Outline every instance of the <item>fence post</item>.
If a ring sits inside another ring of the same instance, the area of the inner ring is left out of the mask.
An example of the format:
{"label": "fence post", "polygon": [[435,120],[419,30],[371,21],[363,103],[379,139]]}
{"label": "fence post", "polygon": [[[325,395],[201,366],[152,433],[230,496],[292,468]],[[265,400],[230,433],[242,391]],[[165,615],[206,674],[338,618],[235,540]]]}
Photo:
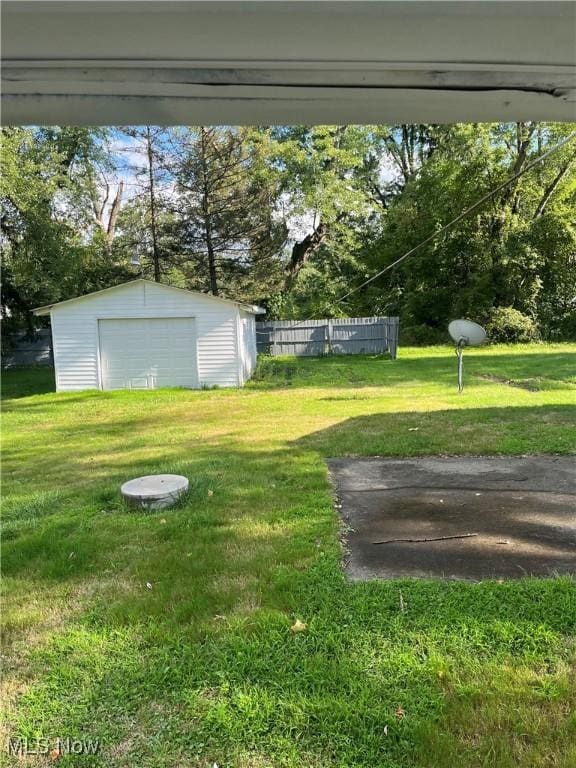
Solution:
{"label": "fence post", "polygon": [[392,360],[396,360],[397,356],[398,339],[399,323],[399,317],[390,318],[391,330],[391,340],[390,351]]}
{"label": "fence post", "polygon": [[328,354],[332,354],[332,322],[329,318],[325,327],[325,331],[326,353]]}
{"label": "fence post", "polygon": [[388,351],[388,341],[387,318],[379,316],[377,319],[377,323],[381,328],[382,339],[381,337],[382,347],[381,352],[384,353]]}

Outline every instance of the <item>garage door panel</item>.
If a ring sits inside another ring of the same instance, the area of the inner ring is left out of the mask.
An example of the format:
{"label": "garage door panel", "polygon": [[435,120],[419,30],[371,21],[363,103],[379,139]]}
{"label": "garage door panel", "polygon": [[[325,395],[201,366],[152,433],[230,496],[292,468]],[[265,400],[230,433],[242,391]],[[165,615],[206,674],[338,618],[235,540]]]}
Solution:
{"label": "garage door panel", "polygon": [[164,386],[198,387],[196,363],[196,343],[194,318],[122,318],[122,319],[99,319],[100,357],[103,389],[149,389]]}

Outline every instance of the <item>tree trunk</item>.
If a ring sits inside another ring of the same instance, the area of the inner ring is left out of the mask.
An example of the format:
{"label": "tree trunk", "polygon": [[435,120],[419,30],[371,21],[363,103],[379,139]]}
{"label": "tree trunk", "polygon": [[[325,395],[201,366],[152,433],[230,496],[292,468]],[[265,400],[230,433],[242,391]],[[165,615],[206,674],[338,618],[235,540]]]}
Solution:
{"label": "tree trunk", "polygon": [[216,296],[219,294],[213,236],[212,219],[210,207],[210,185],[208,175],[207,158],[206,154],[207,150],[207,139],[205,127],[200,127],[201,143],[202,185],[202,206],[205,234],[205,242],[208,259],[210,290],[212,294]]}
{"label": "tree trunk", "polygon": [[300,270],[320,247],[325,240],[328,234],[328,225],[320,223],[314,230],[300,241],[294,244],[292,251],[291,258],[286,271],[287,272],[285,286],[287,290],[292,286]]}
{"label": "tree trunk", "polygon": [[106,208],[110,194],[110,186],[107,180],[104,179],[105,189],[105,194],[102,200],[100,200],[95,189],[91,192],[91,197],[95,222],[103,233],[105,250],[108,257],[110,257],[115,234],[118,215],[120,210],[123,193],[124,182],[120,181],[112,204],[108,218],[108,222],[105,221]]}
{"label": "tree trunk", "polygon": [[[506,207],[512,204],[512,212],[516,212],[519,207],[519,178],[516,181],[508,185],[494,200],[494,204],[497,208],[496,212],[492,219],[491,230],[492,238],[496,241],[502,238]],[[528,159],[528,154],[532,138],[536,130],[536,123],[523,123],[516,123],[516,146],[517,154],[509,174],[512,176],[520,172]]]}
{"label": "tree trunk", "polygon": [[556,188],[563,178],[576,158],[575,155],[564,164],[551,182],[546,188],[534,214],[534,219],[540,217],[544,212],[548,203]]}
{"label": "tree trunk", "polygon": [[124,182],[120,180],[117,190],[110,212],[106,234],[106,240],[107,250],[110,255],[112,246],[115,235],[117,221],[120,210],[123,193]]}
{"label": "tree trunk", "polygon": [[155,180],[153,164],[154,162],[150,126],[146,126],[146,146],[148,162],[149,184],[150,220],[150,226],[152,241],[152,251],[154,278],[155,282],[160,282],[161,275],[160,266],[160,254],[158,245],[157,226],[155,184]]}

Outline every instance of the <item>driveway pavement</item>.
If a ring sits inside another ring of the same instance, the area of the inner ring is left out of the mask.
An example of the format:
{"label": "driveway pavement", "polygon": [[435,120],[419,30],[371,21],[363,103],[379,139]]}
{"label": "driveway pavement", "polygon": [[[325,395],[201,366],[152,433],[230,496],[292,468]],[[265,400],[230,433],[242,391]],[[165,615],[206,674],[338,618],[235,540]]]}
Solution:
{"label": "driveway pavement", "polygon": [[391,459],[330,459],[328,463],[344,525],[344,540],[347,551],[345,567],[350,579],[429,577],[471,580],[517,578],[529,575],[544,576],[569,573],[576,574],[576,457],[532,456],[510,458],[490,457]]}

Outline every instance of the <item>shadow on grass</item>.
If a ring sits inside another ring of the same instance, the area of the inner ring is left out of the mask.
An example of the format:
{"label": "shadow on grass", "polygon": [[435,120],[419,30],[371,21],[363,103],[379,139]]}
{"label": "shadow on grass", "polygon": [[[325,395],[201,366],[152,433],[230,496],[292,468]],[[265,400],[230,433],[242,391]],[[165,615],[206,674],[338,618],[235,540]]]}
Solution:
{"label": "shadow on grass", "polygon": [[[575,616],[574,585],[568,580],[527,580],[520,583],[446,584],[413,581],[347,584],[341,575],[332,506],[323,461],[303,464],[296,449],[268,454],[228,449],[225,465],[209,451],[181,468],[203,479],[182,509],[149,515],[68,510],[60,524],[51,523],[31,548],[22,545],[17,558],[10,552],[5,565],[11,577],[77,581],[81,603],[75,615],[32,653],[32,665],[42,673],[19,703],[22,733],[68,733],[102,739],[104,752],[91,765],[142,765],[164,767],[197,758],[198,764],[280,764],[288,766],[427,766],[427,744],[446,701],[457,695],[465,703],[488,683],[498,682],[499,668],[541,668],[543,683],[556,680],[563,638],[573,630]],[[491,697],[507,707],[543,707],[533,688],[519,689],[511,685]],[[460,725],[463,750],[477,722],[473,718]],[[295,617],[305,622],[308,630],[299,635],[289,631]],[[558,717],[555,740],[566,726]],[[568,694],[551,691],[565,705]],[[444,739],[443,750],[455,747]],[[568,745],[568,733],[558,752]]]}
{"label": "shadow on grass", "polygon": [[55,373],[53,368],[46,366],[17,368],[2,370],[1,376],[2,380],[2,400],[18,399],[35,395],[55,392]]}
{"label": "shadow on grass", "polygon": [[[41,573],[80,576],[83,562],[93,570],[108,562],[119,548],[130,545],[130,537],[149,530],[150,520],[137,521],[119,508],[119,485],[134,476],[167,472],[186,474],[192,484],[187,516],[179,510],[173,514],[194,528],[195,513],[201,511],[199,530],[207,526],[203,514],[215,508],[224,514],[230,537],[235,523],[248,519],[268,525],[273,521],[284,521],[284,514],[303,526],[310,517],[294,510],[305,510],[328,498],[323,458],[342,456],[412,456],[436,454],[475,455],[550,453],[567,454],[576,452],[576,409],[566,405],[463,409],[441,411],[380,413],[352,418],[299,439],[278,452],[238,446],[233,434],[221,433],[213,444],[200,441],[195,433],[163,433],[163,413],[151,411],[120,420],[94,423],[86,418],[73,429],[68,425],[45,425],[43,433],[46,450],[18,445],[5,451],[3,472],[16,482],[13,495],[4,498],[5,540],[13,539],[3,554],[6,569],[25,572],[38,564]],[[41,493],[22,481],[30,476],[19,472],[33,464],[35,476],[44,478]],[[102,453],[101,438],[110,438]],[[77,553],[71,562],[66,559],[73,549]],[[144,447],[147,455],[139,457],[139,447]],[[137,559],[148,557],[141,551]],[[100,441],[92,446],[91,437]]]}
{"label": "shadow on grass", "polygon": [[[87,765],[104,766],[235,765],[399,767],[430,765],[427,748],[448,700],[468,703],[490,684],[494,706],[534,714],[551,696],[562,705],[539,734],[541,755],[566,753],[573,741],[566,722],[573,693],[563,690],[560,668],[567,658],[563,647],[576,622],[576,594],[571,579],[472,584],[415,581],[348,584],[341,573],[336,521],[324,457],[348,455],[420,455],[446,450],[442,434],[449,430],[454,454],[567,452],[575,448],[568,427],[574,412],[568,405],[380,414],[350,419],[273,451],[238,445],[226,434],[215,444],[156,439],[164,416],[150,413],[125,441],[126,419],[106,425],[113,443],[110,455],[101,457],[81,438],[70,449],[70,426],[49,428],[46,453],[35,456],[38,477],[55,471],[60,493],[33,500],[17,485],[9,522],[25,513],[27,521],[5,545],[3,563],[6,575],[31,597],[50,588],[65,588],[61,621],[26,656],[32,675],[30,688],[20,700],[17,727],[22,734],[66,734],[101,737],[104,751]],[[127,475],[172,471],[187,475],[193,481],[190,496],[181,508],[152,514],[128,513],[117,505],[119,484]],[[474,741],[479,716],[475,709],[445,749],[472,755],[462,765],[514,766],[521,763],[513,723],[503,732],[508,751],[496,752],[489,739]],[[134,444],[155,439],[152,456],[134,459]],[[521,671],[532,674],[540,687],[517,685]],[[296,617],[306,623],[307,631],[296,634],[289,630]],[[500,677],[504,668],[515,671],[507,685]],[[74,487],[66,487],[65,476],[74,477]],[[18,639],[18,622],[11,629]]]}

